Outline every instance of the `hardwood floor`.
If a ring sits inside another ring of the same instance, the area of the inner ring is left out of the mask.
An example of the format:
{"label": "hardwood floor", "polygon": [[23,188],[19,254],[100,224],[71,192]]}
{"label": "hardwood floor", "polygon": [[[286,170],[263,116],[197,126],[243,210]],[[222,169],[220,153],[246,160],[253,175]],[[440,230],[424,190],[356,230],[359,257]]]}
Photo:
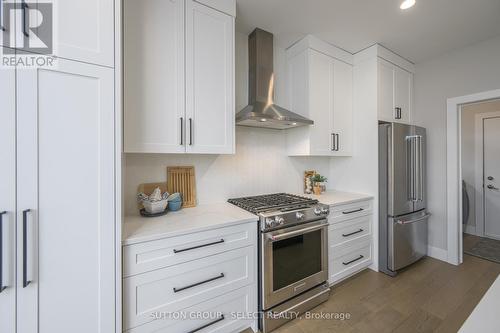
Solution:
{"label": "hardwood floor", "polygon": [[274,332],[279,333],[368,332],[457,332],[463,323],[492,283],[500,273],[500,264],[464,254],[464,263],[458,267],[430,258],[426,258],[405,270],[394,278],[370,270],[366,270],[338,285],[333,287],[330,300],[311,310],[315,313],[340,313],[351,314],[348,320],[307,319],[303,317],[288,323]]}

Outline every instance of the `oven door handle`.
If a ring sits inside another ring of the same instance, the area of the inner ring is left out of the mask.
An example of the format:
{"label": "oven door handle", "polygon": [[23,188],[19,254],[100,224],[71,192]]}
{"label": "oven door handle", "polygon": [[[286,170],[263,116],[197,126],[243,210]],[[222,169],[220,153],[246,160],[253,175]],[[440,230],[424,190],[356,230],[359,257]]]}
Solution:
{"label": "oven door handle", "polygon": [[327,223],[319,225],[308,227],[285,233],[272,235],[271,234],[266,237],[272,241],[277,241],[289,238],[295,236],[318,230],[323,229],[321,228],[325,228],[329,225]]}

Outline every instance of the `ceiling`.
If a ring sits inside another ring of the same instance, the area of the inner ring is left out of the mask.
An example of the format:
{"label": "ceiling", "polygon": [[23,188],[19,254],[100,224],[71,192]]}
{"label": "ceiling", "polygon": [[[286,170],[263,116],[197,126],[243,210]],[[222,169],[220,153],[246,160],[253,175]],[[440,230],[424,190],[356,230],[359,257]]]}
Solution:
{"label": "ceiling", "polygon": [[416,64],[445,53],[495,36],[500,35],[500,0],[418,0],[414,7],[405,11],[399,9],[400,0],[237,0],[237,30],[246,34],[250,33],[256,26],[274,33],[277,45],[286,48],[307,34],[312,34],[351,53],[355,53],[375,43],[379,43],[383,45]]}

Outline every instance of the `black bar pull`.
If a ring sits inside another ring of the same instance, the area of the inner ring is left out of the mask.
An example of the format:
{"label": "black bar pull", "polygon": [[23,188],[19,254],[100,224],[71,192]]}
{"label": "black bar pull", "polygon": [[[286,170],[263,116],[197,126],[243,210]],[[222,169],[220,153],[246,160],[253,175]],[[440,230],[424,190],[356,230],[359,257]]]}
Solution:
{"label": "black bar pull", "polygon": [[184,127],[183,121],[183,117],[180,117],[180,144],[181,146],[184,145],[183,139],[184,135],[184,131],[183,127]]}
{"label": "black bar pull", "polygon": [[351,260],[347,262],[343,262],[343,265],[348,265],[357,261],[365,257],[362,255],[361,254],[358,258]]}
{"label": "black bar pull", "polygon": [[340,145],[339,134],[336,134],[336,151],[339,151]]}
{"label": "black bar pull", "polygon": [[189,333],[194,333],[202,330],[203,329],[215,324],[225,319],[224,315],[221,315],[221,317],[211,322],[197,328],[188,332]]}
{"label": "black bar pull", "polygon": [[336,150],[335,145],[335,133],[331,133],[331,150],[334,151]]}
{"label": "black bar pull", "polygon": [[6,211],[2,211],[1,213],[0,211],[0,293],[7,288],[7,287],[3,285],[3,215],[7,213]]}
{"label": "black bar pull", "polygon": [[27,280],[27,214],[32,210],[28,209],[27,209],[22,212],[23,214],[23,266],[23,288],[25,288],[32,282]]}
{"label": "black bar pull", "polygon": [[225,276],[224,273],[220,273],[218,276],[205,280],[189,285],[179,288],[173,288],[174,293],[175,293],[188,289],[204,284],[215,280],[223,278]]}
{"label": "black bar pull", "polygon": [[350,214],[362,211],[365,209],[361,208],[358,208],[360,209],[357,209],[349,211],[343,211],[342,214]]}
{"label": "black bar pull", "polygon": [[29,20],[29,13],[27,10],[28,6],[25,1],[22,1],[21,5],[23,13],[22,14],[22,19],[23,33],[25,37],[29,37],[29,28],[27,25],[27,24]]}
{"label": "black bar pull", "polygon": [[200,245],[187,248],[178,250],[177,249],[173,249],[174,254],[175,253],[178,253],[183,252],[200,248],[209,246],[218,244],[226,242],[223,240],[225,239],[219,239],[221,240],[217,241]]}
{"label": "black bar pull", "polygon": [[189,145],[193,145],[193,123],[192,118],[189,118],[190,136],[189,134],[190,140]]}
{"label": "black bar pull", "polygon": [[363,229],[358,229],[360,230],[356,231],[346,234],[342,234],[343,237],[347,237],[360,233],[364,231]]}

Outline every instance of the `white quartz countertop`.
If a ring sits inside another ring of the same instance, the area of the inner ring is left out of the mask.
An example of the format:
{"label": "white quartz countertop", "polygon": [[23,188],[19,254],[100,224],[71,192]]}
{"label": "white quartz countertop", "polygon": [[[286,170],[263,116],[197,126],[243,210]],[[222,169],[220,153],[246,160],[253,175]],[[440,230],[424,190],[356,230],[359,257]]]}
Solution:
{"label": "white quartz countertop", "polygon": [[475,333],[479,332],[484,333],[490,333],[499,332],[500,326],[500,316],[498,315],[498,311],[500,304],[500,275],[494,282],[485,294],[479,303],[465,322],[459,331],[459,333]]}
{"label": "white quartz countertop", "polygon": [[329,190],[319,195],[308,195],[302,194],[303,196],[310,197],[316,199],[321,203],[332,206],[335,206],[345,204],[353,203],[366,200],[373,199],[373,196],[365,194],[346,192],[339,191],[333,190]]}
{"label": "white quartz countertop", "polygon": [[[224,203],[204,204],[191,208],[184,208],[175,212],[170,212],[165,215],[160,217],[150,218],[139,216],[126,216],[124,219],[122,236],[122,244],[127,245],[180,235],[212,229],[236,224],[252,222],[257,222],[258,218],[257,216],[226,202]],[[332,206],[346,204],[372,199],[370,195],[337,191],[327,191],[319,196],[298,194],[316,199],[320,202]]]}
{"label": "white quartz countertop", "polygon": [[126,216],[123,223],[122,240],[122,245],[127,245],[164,238],[222,227],[236,224],[252,222],[257,223],[259,217],[228,203],[218,203],[214,204],[205,204],[190,208],[184,208],[175,212],[169,212],[165,215],[160,217],[148,218],[140,216]]}

